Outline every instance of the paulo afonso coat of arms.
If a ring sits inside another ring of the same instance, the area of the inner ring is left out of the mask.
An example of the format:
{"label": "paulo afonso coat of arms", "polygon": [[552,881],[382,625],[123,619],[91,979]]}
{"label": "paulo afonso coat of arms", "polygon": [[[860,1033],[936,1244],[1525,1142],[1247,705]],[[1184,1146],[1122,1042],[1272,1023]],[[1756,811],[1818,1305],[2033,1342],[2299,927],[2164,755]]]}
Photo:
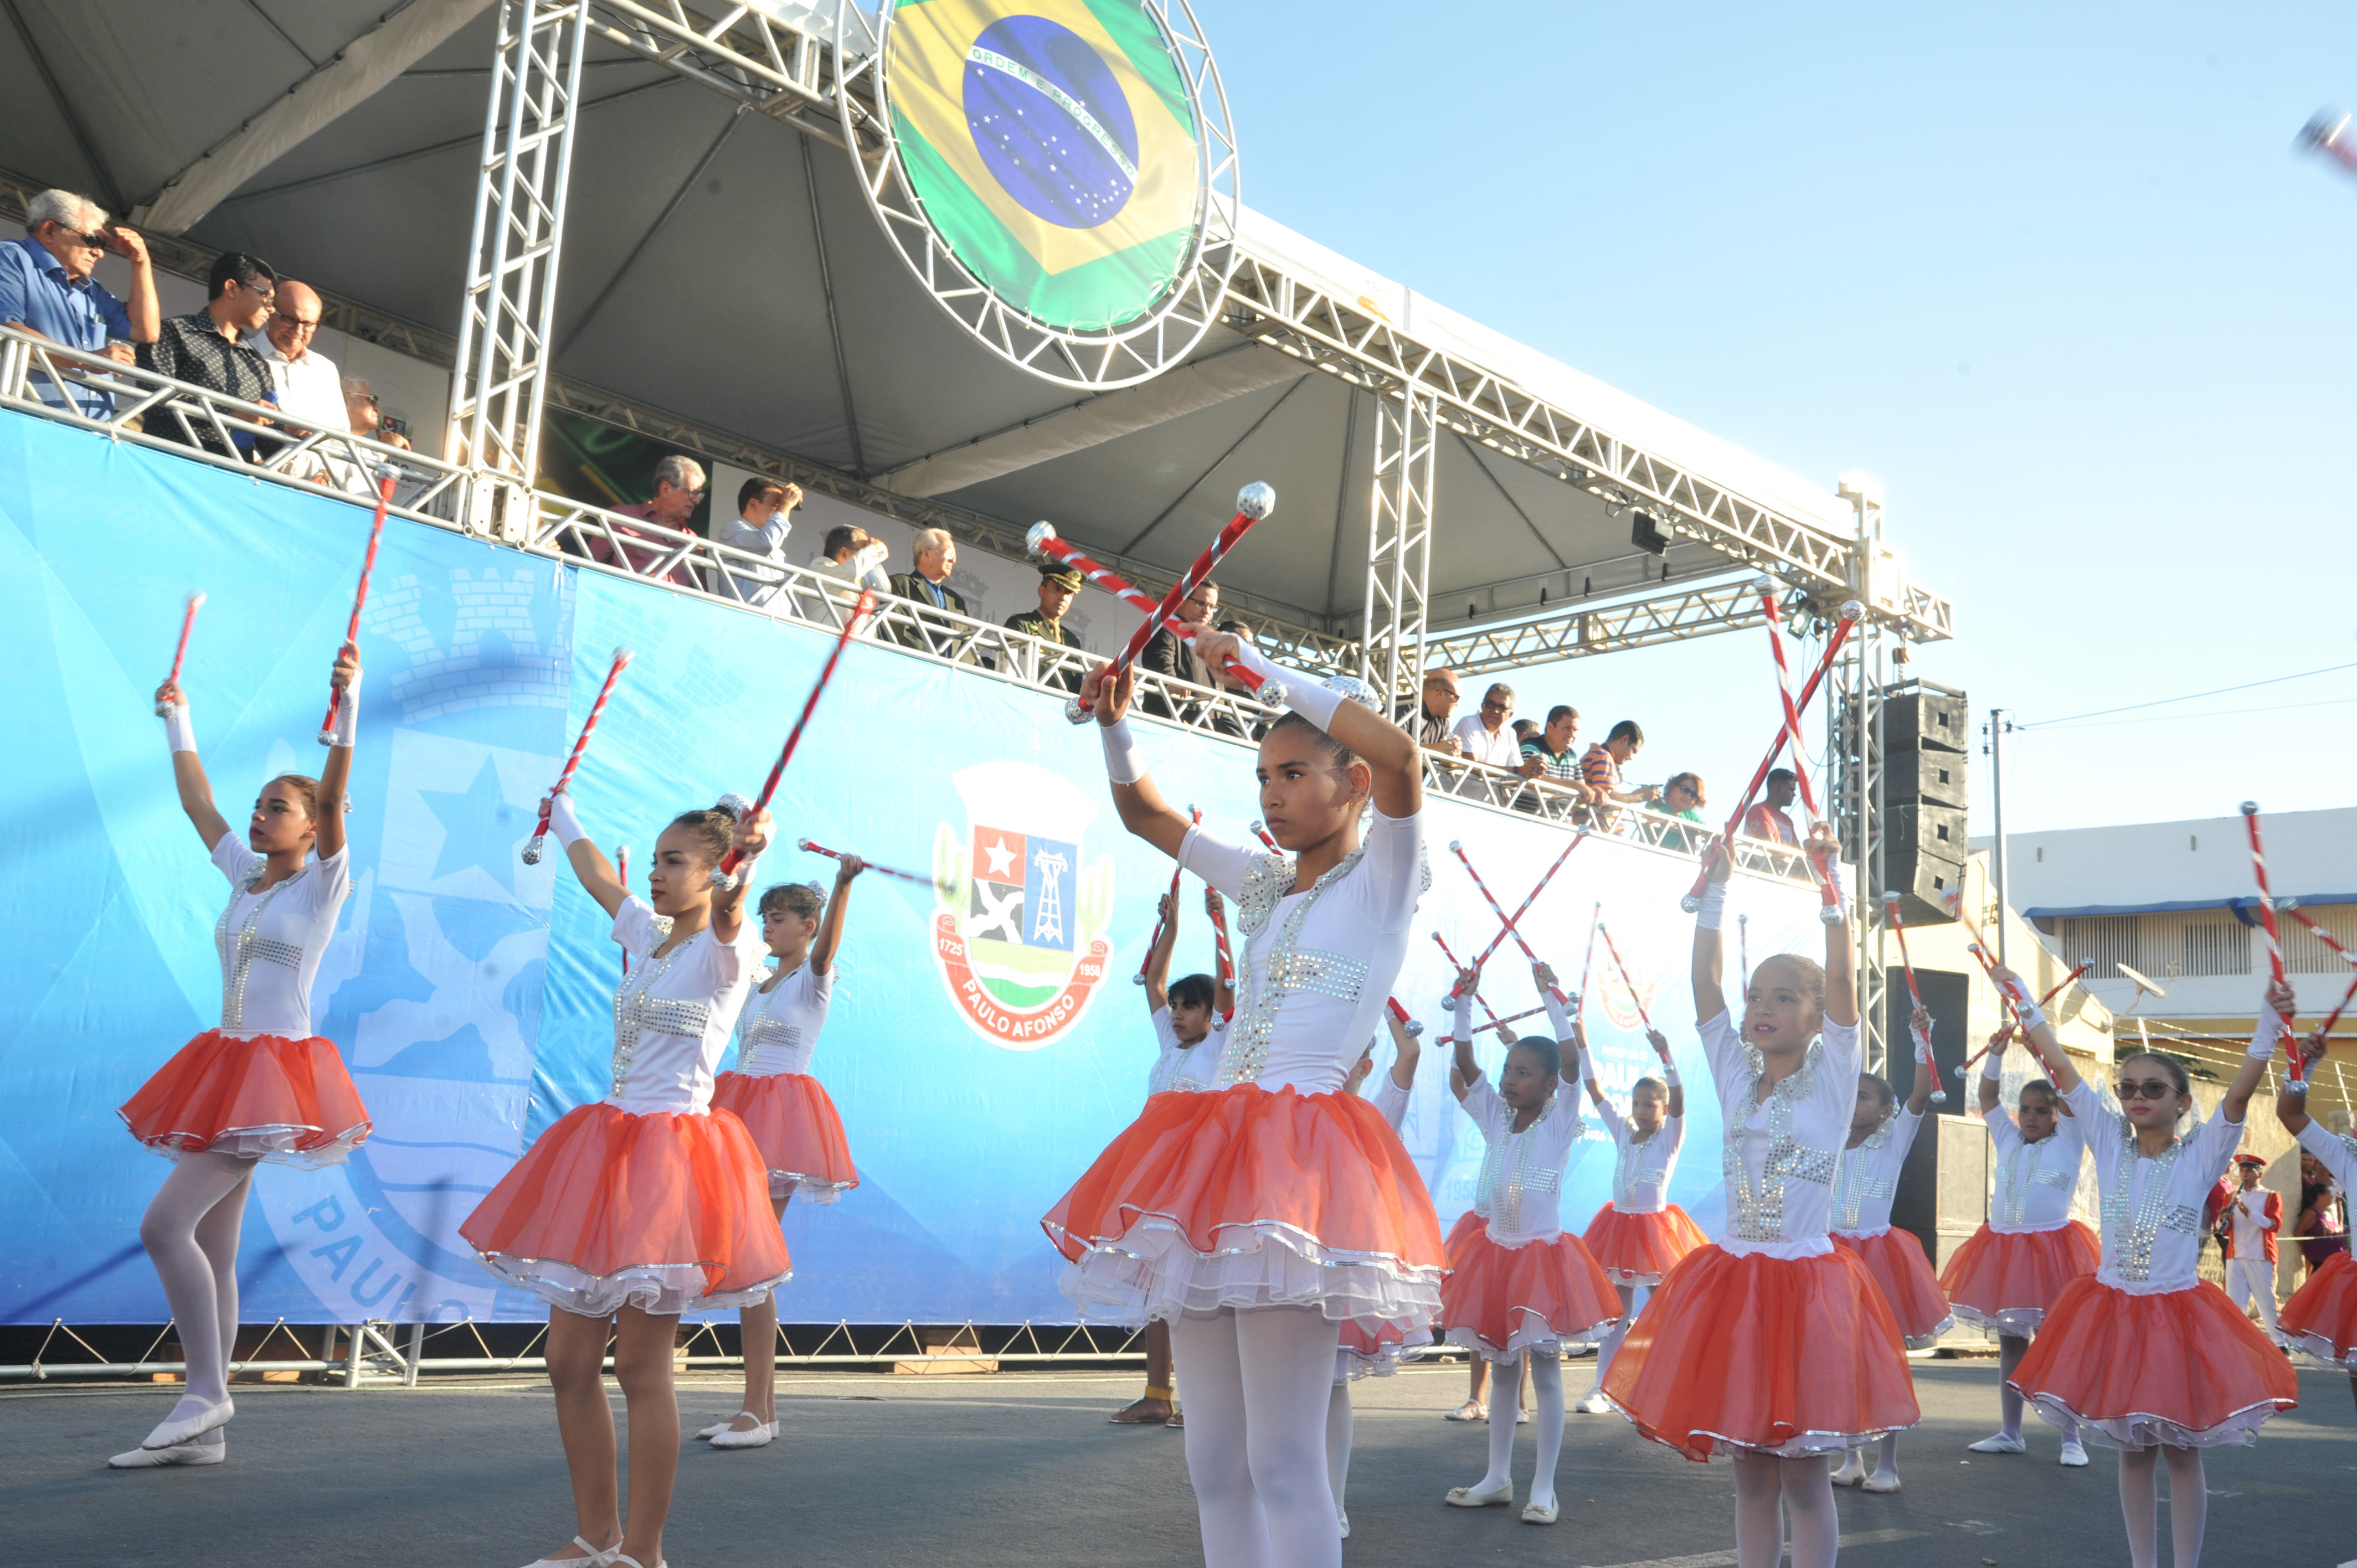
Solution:
{"label": "paulo afonso coat of arms", "polygon": [[952,779],[967,811],[963,837],[947,822],[937,825],[934,864],[938,905],[932,919],[934,960],[961,1014],[974,1030],[999,1046],[1028,1051],[1049,1043],[1077,1022],[1106,972],[1111,949],[1104,937],[1113,902],[1114,867],[1110,855],[1084,863],[1085,832],[1097,814],[1097,802],[1056,774],[1026,763],[995,762],[963,769]]}

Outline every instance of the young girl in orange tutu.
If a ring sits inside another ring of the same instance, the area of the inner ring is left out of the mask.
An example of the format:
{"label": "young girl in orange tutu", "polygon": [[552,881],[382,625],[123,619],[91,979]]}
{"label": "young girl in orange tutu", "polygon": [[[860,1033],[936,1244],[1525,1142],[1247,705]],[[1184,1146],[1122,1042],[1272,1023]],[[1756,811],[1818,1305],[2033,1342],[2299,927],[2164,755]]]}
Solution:
{"label": "young girl in orange tutu", "polygon": [[[2036,1005],[2026,1005],[2023,1021],[2090,1144],[2102,1192],[2103,1256],[2098,1273],[2073,1281],[2060,1292],[2010,1382],[2044,1417],[2070,1419],[2080,1433],[2119,1447],[2121,1500],[2134,1568],[2158,1568],[2156,1470],[2165,1456],[2170,1478],[2170,1520],[2176,1568],[2198,1565],[2206,1525],[2207,1494],[2202,1449],[2223,1444],[2248,1444],[2266,1420],[2297,1403],[2298,1380],[2283,1356],[2215,1286],[2197,1277],[2202,1203],[2241,1142],[2248,1100],[2263,1079],[2295,1001],[2289,987],[2271,982],[2246,1060],[2208,1120],[2180,1133],[2193,1102],[2185,1067],[2173,1058],[2138,1052],[2118,1061],[2116,1102],[2078,1074]],[[2024,996],[2018,979],[2000,967],[1996,977],[2017,996]]]}
{"label": "young girl in orange tutu", "polygon": [[111,1459],[116,1469],[221,1463],[226,1456],[224,1425],[234,1414],[225,1380],[239,1324],[236,1263],[243,1208],[258,1161],[313,1167],[341,1162],[369,1133],[371,1122],[333,1043],[311,1034],[310,987],[351,885],[343,811],[356,733],[360,675],[356,649],[344,646],[330,678],[339,692],[329,753],[318,779],[288,774],[268,780],[256,799],[242,843],[217,808],[196,747],[187,695],[169,680],[156,692],[156,711],[165,716],[180,804],[233,891],[213,934],[223,977],[221,1026],[188,1041],[119,1111],[135,1139],[175,1162],[142,1219],[140,1237],[155,1265],[178,1326],[186,1367],[183,1396],[139,1447]]}
{"label": "young girl in orange tutu", "polygon": [[1592,1218],[1581,1240],[1617,1291],[1620,1317],[1600,1345],[1592,1387],[1572,1408],[1585,1413],[1608,1414],[1613,1408],[1602,1392],[1603,1380],[1641,1304],[1685,1254],[1706,1242],[1705,1235],[1681,1207],[1666,1202],[1666,1190],[1682,1148],[1684,1105],[1682,1085],[1664,1034],[1649,1028],[1646,1036],[1662,1061],[1662,1076],[1640,1078],[1631,1088],[1630,1112],[1624,1117],[1602,1090],[1578,1015],[1555,999],[1557,987],[1551,966],[1534,965],[1534,976],[1558,1035],[1574,1042],[1584,1065],[1584,1084],[1616,1146],[1612,1197]]}
{"label": "young girl in orange tutu", "polygon": [[[1489,1219],[1459,1245],[1442,1289],[1442,1337],[1494,1364],[1493,1380],[1501,1389],[1519,1380],[1522,1361],[1529,1364],[1536,1417],[1536,1464],[1522,1519],[1526,1524],[1553,1525],[1560,1515],[1554,1482],[1566,1414],[1559,1358],[1566,1348],[1596,1344],[1619,1320],[1612,1285],[1579,1238],[1560,1228],[1559,1198],[1564,1168],[1584,1129],[1577,1107],[1578,1071],[1554,1040],[1525,1036],[1509,1046],[1495,1087],[1483,1076],[1473,1053],[1469,1019],[1479,972],[1466,970],[1456,986],[1455,1059],[1450,1086],[1487,1145],[1478,1184]],[[1450,1488],[1444,1500],[1455,1508],[1512,1505],[1511,1466],[1515,1423],[1491,1421],[1488,1470],[1475,1486]]]}
{"label": "young girl in orange tutu", "polygon": [[[858,857],[845,854],[838,861],[832,897],[823,897],[813,883],[780,884],[764,890],[757,906],[763,942],[780,961],[774,971],[755,970],[756,983],[737,1018],[738,1061],[735,1070],[717,1075],[712,1108],[736,1114],[746,1125],[767,1168],[770,1205],[778,1222],[797,1192],[810,1204],[831,1205],[859,1184],[838,1112],[825,1089],[807,1070],[827,1016],[852,881],[866,868]],[[776,1435],[775,1381],[776,1304],[774,1292],[738,1309],[746,1372],[744,1403],[737,1416],[698,1432],[716,1449],[766,1446]]]}
{"label": "young girl in orange tutu", "polygon": [[1407,948],[1415,908],[1426,884],[1419,756],[1412,737],[1376,711],[1361,682],[1327,686],[1277,669],[1235,635],[1186,627],[1210,668],[1240,661],[1285,692],[1287,708],[1258,745],[1259,800],[1267,827],[1293,858],[1217,840],[1168,803],[1149,778],[1125,722],[1132,682],[1095,671],[1082,692],[1099,717],[1114,802],[1126,827],[1237,901],[1243,942],[1239,1004],[1216,1064],[1189,1064],[1204,1092],[1156,1095],[1042,1221],[1071,1265],[1059,1283],[1089,1316],[1117,1322],[1170,1319],[1178,1359],[1188,1368],[1187,1455],[1209,1568],[1338,1568],[1340,1544],[1326,1467],[1325,1429],[1340,1322],[1352,1319],[1372,1335],[1424,1325],[1438,1307],[1442,1240],[1421,1178],[1397,1136],[1368,1101],[1339,1092],[1376,1027]]}
{"label": "young girl in orange tutu", "polygon": [[[613,918],[611,936],[633,961],[614,999],[615,1036],[609,1095],[570,1111],[547,1129],[458,1229],[490,1272],[552,1304],[545,1355],[576,1501],[577,1535],[530,1568],[657,1568],[680,1449],[680,1422],[673,1381],[673,1346],[680,1313],[756,1304],[790,1275],[787,1251],[770,1203],[767,1165],[743,1121],[712,1106],[714,1072],[760,967],[761,927],[745,919],[745,889],[770,833],[767,811],[688,811],[658,836],[645,900],[630,894],[579,824],[567,794],[554,796],[550,823],[582,886]],[[627,1533],[619,1509],[615,1433],[601,1371],[609,1335],[630,1427]],[[732,885],[716,889],[715,869],[732,847],[743,856]]]}
{"label": "young girl in orange tutu", "polygon": [[[1917,1238],[1889,1224],[1900,1176],[1929,1104],[1932,1079],[1921,1065],[1928,1057],[1932,1019],[1920,1005],[1911,1019],[1918,1059],[1910,1096],[1902,1111],[1891,1085],[1879,1075],[1861,1072],[1849,1138],[1837,1165],[1833,1191],[1832,1239],[1835,1246],[1857,1256],[1875,1279],[1909,1348],[1926,1348],[1953,1326],[1953,1318]],[[1831,1479],[1835,1486],[1863,1486],[1867,1492],[1887,1493],[1900,1489],[1895,1461],[1898,1440],[1895,1431],[1880,1437],[1878,1463],[1870,1476],[1864,1466],[1864,1445],[1855,1446]]]}
{"label": "young girl in orange tutu", "polygon": [[[1939,1282],[1958,1319],[1999,1336],[2001,1423],[1999,1432],[1967,1446],[1977,1454],[2023,1454],[2022,1400],[2010,1382],[2051,1304],[2071,1281],[2094,1273],[2101,1258],[2094,1234],[2070,1215],[2086,1145],[2083,1126],[2067,1112],[2052,1085],[2043,1079],[2030,1079],[2019,1091],[2017,1114],[2008,1115],[2000,1101],[2006,1050],[2014,1032],[2010,1023],[1992,1038],[1978,1081],[1978,1104],[1995,1147],[1996,1167],[1990,1217],[1952,1257]],[[2075,1428],[2050,1415],[2061,1429],[2061,1464],[2082,1467],[2089,1462]]]}
{"label": "young girl in orange tutu", "polygon": [[[1732,1455],[1737,1489],[1737,1551],[1739,1568],[1774,1568],[1784,1548],[1784,1515],[1789,1515],[1793,1568],[1825,1568],[1836,1559],[1838,1530],[1828,1457],[1921,1419],[1898,1326],[1870,1272],[1830,1240],[1832,1185],[1856,1104],[1860,1057],[1846,919],[1826,927],[1824,966],[1789,952],[1764,959],[1750,973],[1741,1020],[1731,1017],[1724,1001],[1720,932],[1730,863],[1717,850],[1696,923],[1692,980],[1698,1025],[1726,1117],[1727,1241],[1692,1251],[1664,1280],[1629,1334],[1605,1380],[1605,1393],[1646,1435],[1701,1462],[1721,1450]],[[1820,829],[1808,846],[1830,868],[1840,846]]]}
{"label": "young girl in orange tutu", "polygon": [[[1354,1432],[1351,1384],[1368,1376],[1393,1376],[1403,1355],[1432,1341],[1428,1327],[1403,1330],[1388,1326],[1372,1335],[1354,1320],[1341,1324],[1327,1421],[1327,1460],[1340,1536],[1347,1540],[1351,1531],[1344,1500]],[[1420,1044],[1388,1011],[1384,1017],[1395,1047],[1394,1059],[1369,1100],[1395,1133],[1401,1129],[1410,1104],[1414,1080],[1420,1059]],[[1346,1079],[1344,1092],[1356,1095],[1373,1072],[1373,1043]]]}
{"label": "young girl in orange tutu", "polygon": [[[2281,1309],[2276,1332],[2282,1344],[2320,1364],[2347,1370],[2351,1378],[2352,1397],[2357,1397],[2357,1268],[2345,1250],[2327,1259]],[[2327,1047],[2321,1034],[2315,1034],[2301,1042],[2309,1079],[2287,1080],[2276,1101],[2281,1123],[2346,1191],[2357,1190],[2357,1139],[2331,1131],[2309,1117],[2306,1110],[2309,1083]]]}

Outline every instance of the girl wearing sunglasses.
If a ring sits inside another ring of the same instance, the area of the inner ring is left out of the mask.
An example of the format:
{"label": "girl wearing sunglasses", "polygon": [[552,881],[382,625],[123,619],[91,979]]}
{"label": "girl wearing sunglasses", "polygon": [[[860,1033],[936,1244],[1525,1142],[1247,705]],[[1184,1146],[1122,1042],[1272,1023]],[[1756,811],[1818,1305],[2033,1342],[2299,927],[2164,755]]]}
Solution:
{"label": "girl wearing sunglasses", "polygon": [[[2217,1288],[2196,1275],[2203,1201],[2242,1141],[2244,1112],[2297,1004],[2290,987],[2271,982],[2246,1060],[2207,1121],[2185,1127],[2193,1105],[2186,1069],[2172,1057],[2132,1054],[2117,1064],[2116,1101],[2080,1077],[2039,1009],[2027,1006],[2023,1018],[2072,1115],[2084,1126],[2102,1192],[2102,1262],[2097,1273],[2074,1280],[2056,1296],[2010,1382],[2048,1421],[2120,1449],[2119,1487],[2135,1568],[2158,1568],[2156,1470],[2167,1459],[2175,1564],[2188,1568],[2199,1563],[2206,1522],[2205,1447],[2250,1444],[2266,1420],[2297,1404],[2298,1382],[2284,1357]],[[1998,981],[2020,996],[2018,978],[1999,968]]]}

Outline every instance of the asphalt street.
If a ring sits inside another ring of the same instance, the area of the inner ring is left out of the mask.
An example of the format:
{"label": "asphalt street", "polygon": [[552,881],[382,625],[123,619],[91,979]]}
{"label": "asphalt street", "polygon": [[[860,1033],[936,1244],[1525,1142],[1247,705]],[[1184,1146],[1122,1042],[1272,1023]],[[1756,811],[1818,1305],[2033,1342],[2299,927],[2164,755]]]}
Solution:
{"label": "asphalt street", "polygon": [[[567,1491],[546,1384],[522,1377],[499,1384],[447,1381],[414,1391],[240,1385],[228,1464],[199,1469],[111,1473],[106,1455],[132,1446],[169,1407],[171,1392],[48,1386],[0,1394],[0,1557],[50,1566],[173,1563],[176,1568],[373,1568],[413,1564],[515,1568],[571,1534]],[[1042,1374],[927,1377],[781,1375],[780,1441],[761,1450],[724,1454],[688,1441],[665,1546],[672,1568],[845,1564],[1189,1565],[1201,1563],[1179,1434],[1104,1423],[1141,1381],[1136,1376]],[[1448,1509],[1442,1493],[1481,1474],[1487,1429],[1440,1419],[1463,1394],[1462,1369],[1437,1367],[1359,1384],[1346,1564],[1543,1563],[1569,1568],[1717,1568],[1733,1564],[1729,1467],[1694,1465],[1641,1440],[1617,1416],[1570,1415],[1559,1479],[1564,1520],[1551,1529],[1521,1525],[1513,1509]],[[1975,1568],[2125,1563],[2113,1455],[2099,1448],[2087,1469],[2061,1469],[2054,1435],[2034,1421],[2027,1456],[1989,1458],[1963,1452],[1995,1424],[1993,1362],[1917,1362],[1924,1424],[1901,1441],[1901,1493],[1841,1493],[1845,1563],[1856,1568]],[[2256,1446],[2212,1455],[2208,1564],[2329,1568],[2357,1554],[2357,1416],[2346,1377],[2303,1372],[2300,1409],[2270,1423]],[[734,1412],[733,1380],[698,1374],[681,1388],[685,1430]],[[1528,1427],[1518,1440],[1518,1494],[1531,1466]]]}

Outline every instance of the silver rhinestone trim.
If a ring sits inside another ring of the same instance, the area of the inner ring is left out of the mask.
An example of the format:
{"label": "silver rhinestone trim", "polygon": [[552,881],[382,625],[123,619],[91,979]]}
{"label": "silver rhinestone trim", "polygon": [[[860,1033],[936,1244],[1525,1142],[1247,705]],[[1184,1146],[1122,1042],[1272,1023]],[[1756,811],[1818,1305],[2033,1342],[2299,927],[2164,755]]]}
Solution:
{"label": "silver rhinestone trim", "polygon": [[711,1009],[707,1004],[651,997],[647,993],[668,971],[678,955],[693,944],[693,940],[659,957],[650,955],[633,971],[615,994],[614,1005],[616,1037],[611,1068],[611,1095],[619,1096],[625,1091],[630,1065],[643,1034],[651,1032],[700,1039],[708,1025]]}
{"label": "silver rhinestone trim", "polygon": [[1863,1174],[1869,1165],[1871,1155],[1888,1146],[1895,1130],[1893,1123],[1887,1122],[1855,1148],[1846,1148],[1839,1154],[1833,1190],[1834,1230],[1851,1233],[1858,1230],[1862,1211],[1867,1201],[1893,1198],[1896,1192],[1896,1181],[1889,1177],[1871,1178]]}
{"label": "silver rhinestone trim", "polygon": [[[274,962],[299,972],[305,952],[301,947],[258,937],[257,929],[263,916],[280,893],[307,875],[309,866],[274,886],[257,900],[233,938],[228,923],[236,900],[234,896],[217,921],[215,931],[216,952],[221,965],[223,984],[221,1028],[227,1030],[242,1029],[244,993],[252,965],[256,961]],[[242,893],[251,893],[268,864],[258,861],[238,882]]]}
{"label": "silver rhinestone trim", "polygon": [[[1326,890],[1358,866],[1364,848],[1351,853],[1323,875],[1300,897],[1280,929],[1265,962],[1265,979],[1248,962],[1244,965],[1243,993],[1227,1032],[1217,1078],[1217,1088],[1257,1080],[1273,1039],[1274,1027],[1286,996],[1295,989],[1311,989],[1301,978],[1305,960],[1359,961],[1316,950],[1297,950],[1301,927]],[[1264,928],[1291,881],[1293,867],[1282,855],[1256,855],[1238,902],[1243,928],[1250,937]],[[1363,982],[1366,966],[1360,962],[1359,981]]]}
{"label": "silver rhinestone trim", "polygon": [[1661,1167],[1650,1164],[1648,1159],[1658,1132],[1641,1140],[1631,1136],[1624,1139],[1617,1151],[1613,1184],[1615,1208],[1626,1211],[1631,1205],[1652,1201],[1650,1197],[1640,1198],[1640,1189],[1652,1189],[1656,1196],[1664,1184],[1664,1174]]}
{"label": "silver rhinestone trim", "polygon": [[1238,899],[1239,929],[1248,937],[1257,934],[1267,921],[1278,903],[1295,881],[1293,863],[1281,854],[1271,852],[1248,852],[1249,863],[1243,890]]}
{"label": "silver rhinestone trim", "polygon": [[1361,998],[1370,965],[1348,955],[1323,950],[1299,949],[1286,957],[1281,977],[1275,958],[1270,964],[1272,981],[1281,979],[1286,989],[1311,992],[1356,1004]]}
{"label": "silver rhinestone trim", "polygon": [[2156,1159],[2132,1213],[2128,1197],[2140,1156],[2135,1130],[2123,1120],[2113,1181],[2100,1203],[2106,1259],[2122,1279],[2139,1283],[2149,1280],[2158,1234],[2163,1228],[2189,1235],[2198,1230],[2199,1214],[2195,1209],[2166,1201],[2170,1175],[2184,1148],[2182,1138],[2173,1139],[2168,1150]]}
{"label": "silver rhinestone trim", "polygon": [[[1534,1156],[1530,1130],[1513,1132],[1514,1108],[1501,1103],[1494,1127],[1488,1137],[1476,1197],[1476,1209],[1489,1216],[1496,1228],[1512,1236],[1523,1230],[1523,1198],[1525,1192],[1560,1193],[1563,1167]],[[1585,1133],[1584,1125],[1575,1113],[1570,1136],[1574,1143]],[[1541,1120],[1548,1113],[1543,1107]]]}
{"label": "silver rhinestone trim", "polygon": [[739,1071],[748,1076],[759,1076],[758,1067],[761,1052],[768,1047],[791,1052],[800,1045],[802,1033],[801,1026],[781,1023],[770,1016],[769,1007],[776,993],[763,994],[756,992],[756,999],[762,1004],[759,1015],[748,1015],[739,1032]]}
{"label": "silver rhinestone trim", "polygon": [[1821,1041],[1811,1043],[1801,1069],[1777,1083],[1768,1101],[1770,1149],[1760,1184],[1754,1187],[1742,1155],[1745,1133],[1764,1066],[1756,1048],[1746,1046],[1751,1067],[1745,1090],[1737,1101],[1743,1113],[1727,1117],[1722,1160],[1723,1173],[1731,1199],[1730,1233],[1739,1240],[1770,1242],[1784,1240],[1785,1181],[1791,1178],[1831,1186],[1835,1173],[1837,1151],[1797,1144],[1791,1130],[1797,1101],[1808,1094],[1824,1054]]}

